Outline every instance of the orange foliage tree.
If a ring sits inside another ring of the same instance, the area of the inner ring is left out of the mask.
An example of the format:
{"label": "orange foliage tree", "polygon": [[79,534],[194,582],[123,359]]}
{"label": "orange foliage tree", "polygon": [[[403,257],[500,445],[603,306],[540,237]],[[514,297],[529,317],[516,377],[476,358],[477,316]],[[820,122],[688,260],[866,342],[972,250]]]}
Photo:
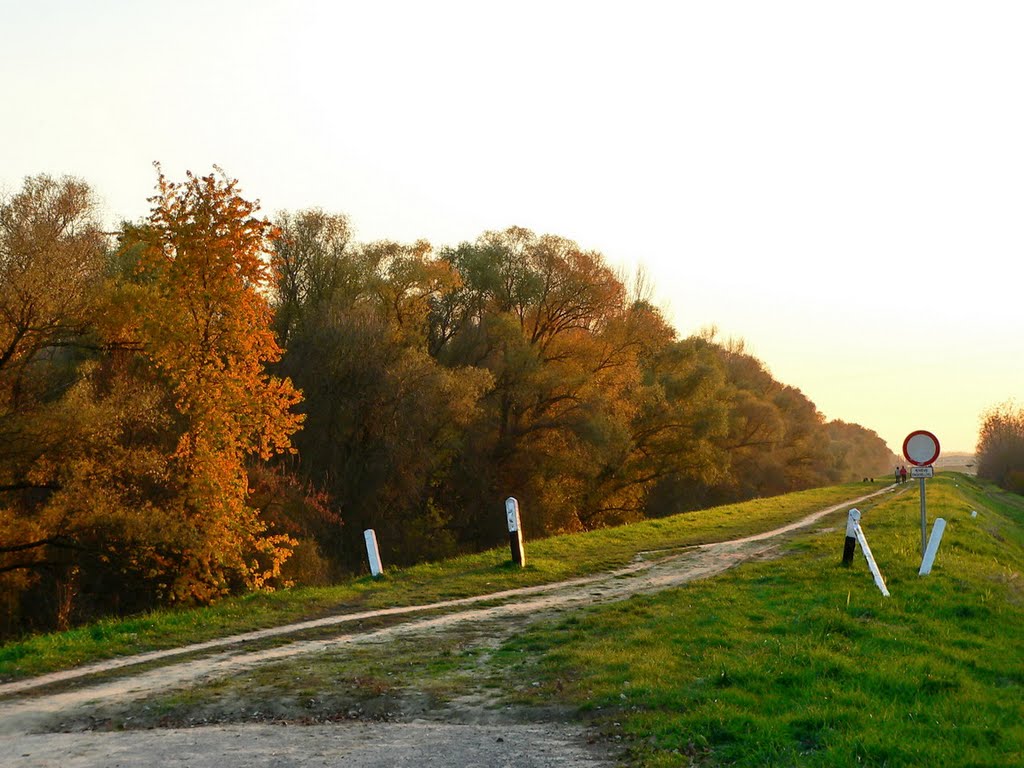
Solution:
{"label": "orange foliage tree", "polygon": [[290,437],[299,427],[303,417],[291,410],[302,398],[290,381],[267,374],[266,367],[282,355],[270,329],[271,315],[267,299],[269,248],[276,231],[270,223],[253,215],[259,206],[239,196],[236,182],[218,173],[200,177],[189,174],[183,183],[170,182],[161,171],[148,227],[140,233],[146,246],[140,264],[154,288],[142,311],[141,331],[147,355],[172,393],[182,423],[173,462],[181,487],[176,543],[180,571],[170,588],[169,598],[207,600],[231,588],[240,579],[248,588],[260,587],[277,574],[293,543],[287,535],[273,533],[249,503],[245,461],[250,457],[269,458],[274,454],[291,451]]}

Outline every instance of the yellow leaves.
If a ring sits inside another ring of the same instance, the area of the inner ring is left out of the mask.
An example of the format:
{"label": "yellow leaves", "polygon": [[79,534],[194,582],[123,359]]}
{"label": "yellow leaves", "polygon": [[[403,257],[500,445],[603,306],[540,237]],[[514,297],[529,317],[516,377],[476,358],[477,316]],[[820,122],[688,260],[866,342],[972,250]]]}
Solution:
{"label": "yellow leaves", "polygon": [[178,409],[192,418],[195,429],[205,431],[226,450],[264,456],[288,449],[288,436],[299,427],[300,418],[289,411],[300,399],[288,381],[275,380],[265,373],[264,366],[279,359],[281,352],[269,328],[270,310],[262,289],[267,282],[270,239],[277,231],[269,222],[251,217],[257,207],[236,194],[237,182],[212,175],[197,178],[189,173],[186,183],[171,183],[161,174],[150,224],[165,253],[174,255],[158,274],[159,293],[163,300],[150,309],[146,324],[148,353],[167,377],[178,398]]}
{"label": "yellow leaves", "polygon": [[131,595],[208,600],[229,590],[265,586],[276,578],[296,541],[269,528],[247,501],[246,459],[287,452],[303,417],[292,412],[302,397],[289,380],[270,376],[265,368],[282,354],[269,328],[271,314],[267,299],[269,249],[278,229],[256,215],[257,205],[239,196],[236,182],[217,173],[173,183],[160,173],[149,223],[124,228],[117,251],[108,253],[91,211],[91,192],[80,182],[39,177],[27,181],[24,191],[0,201],[0,411],[4,417],[0,472],[0,541],[11,551],[0,552],[4,590],[14,584],[13,606],[39,567],[89,568],[92,581],[115,577],[129,581]]}
{"label": "yellow leaves", "polygon": [[294,549],[298,545],[298,541],[290,536],[283,534],[278,534],[264,537],[252,543],[260,556],[250,561],[247,570],[247,577],[250,588],[255,589],[272,589],[271,582],[281,577],[281,568],[291,555]]}
{"label": "yellow leaves", "polygon": [[70,178],[58,180],[43,175],[27,179],[22,190],[10,198],[0,200],[0,406],[6,403],[20,376],[16,373],[41,350],[83,330],[91,321],[96,301],[96,290],[103,267],[103,239],[94,216],[95,205],[91,190],[83,182]]}

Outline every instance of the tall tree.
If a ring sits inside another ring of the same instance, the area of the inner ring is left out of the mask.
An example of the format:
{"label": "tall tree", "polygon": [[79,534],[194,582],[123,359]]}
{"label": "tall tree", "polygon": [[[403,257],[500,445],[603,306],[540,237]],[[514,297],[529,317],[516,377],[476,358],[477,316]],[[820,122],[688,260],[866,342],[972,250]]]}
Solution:
{"label": "tall tree", "polygon": [[82,181],[68,177],[58,180],[42,175],[26,179],[22,190],[9,199],[0,202],[0,408],[15,409],[24,402],[25,371],[41,350],[59,346],[83,334],[93,319],[99,281],[104,265],[104,243],[95,214],[95,200],[91,189]]}
{"label": "tall tree", "polygon": [[272,262],[274,273],[274,327],[281,345],[286,346],[291,336],[302,324],[304,317],[326,307],[331,299],[340,294],[354,295],[360,291],[359,281],[360,276],[350,255],[351,227],[345,215],[326,213],[319,209],[308,209],[297,213],[282,212],[276,219],[280,235],[274,240]]}
{"label": "tall tree", "polygon": [[633,423],[640,409],[641,357],[665,339],[657,338],[665,326],[629,303],[624,285],[599,253],[583,250],[570,240],[517,228],[486,233],[475,242],[442,252],[460,278],[454,289],[433,304],[430,347],[444,363],[483,367],[492,374],[494,383],[484,400],[487,416],[472,439],[473,455],[457,464],[466,474],[455,483],[476,490],[464,494],[476,508],[470,515],[485,520],[487,499],[498,499],[512,492],[522,499],[534,532],[577,529],[637,516],[642,505],[644,483],[635,483],[625,470],[633,450]]}
{"label": "tall tree", "polygon": [[[411,562],[428,552],[436,556],[454,551],[457,545],[450,509],[440,490],[461,447],[463,431],[476,418],[479,395],[489,379],[485,371],[462,367],[443,367],[425,352],[430,303],[454,284],[454,275],[447,262],[436,259],[425,241],[407,245],[387,241],[338,248],[331,228],[320,224],[341,219],[315,210],[280,217],[285,237],[275,243],[278,312],[285,308],[293,319],[288,350],[279,368],[291,376],[305,392],[306,427],[295,441],[300,453],[300,469],[308,481],[329,493],[331,506],[346,522],[343,547],[332,546],[332,556],[351,569],[362,560],[362,529],[377,528],[389,562]],[[289,293],[289,285],[319,287]]]}
{"label": "tall tree", "polygon": [[104,242],[95,214],[95,198],[90,188],[82,181],[67,177],[58,179],[43,175],[27,178],[19,192],[0,201],[0,583],[7,618],[17,613],[17,597],[45,572],[61,577],[67,572],[68,548],[74,545],[54,515],[46,512],[47,501],[61,487],[52,473],[40,468],[44,458],[65,449],[75,430],[58,402],[77,382],[74,347],[95,324],[104,257]]}
{"label": "tall tree", "polygon": [[270,328],[271,315],[268,303],[270,243],[278,231],[267,221],[253,216],[259,205],[241,198],[236,183],[219,173],[200,177],[189,174],[183,183],[171,182],[160,172],[149,223],[137,233],[145,247],[141,263],[153,278],[154,296],[141,310],[145,352],[173,394],[182,425],[173,459],[176,471],[182,479],[179,542],[185,564],[170,590],[177,599],[208,599],[229,589],[233,579],[258,587],[275,574],[288,552],[288,537],[269,534],[265,523],[246,501],[248,491],[245,462],[250,455],[263,459],[291,450],[290,438],[303,418],[292,410],[301,398],[289,380],[267,374],[266,367],[282,355]]}

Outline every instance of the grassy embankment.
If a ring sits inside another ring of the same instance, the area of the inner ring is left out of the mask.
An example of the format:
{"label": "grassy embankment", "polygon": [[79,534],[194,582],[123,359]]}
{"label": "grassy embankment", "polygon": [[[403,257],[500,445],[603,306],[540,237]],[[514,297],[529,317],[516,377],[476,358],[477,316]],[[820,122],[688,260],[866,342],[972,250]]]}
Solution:
{"label": "grassy embankment", "polygon": [[[400,605],[414,605],[552,582],[607,570],[628,563],[638,552],[728,539],[769,530],[817,510],[880,489],[881,485],[850,484],[759,500],[610,529],[527,542],[527,568],[512,568],[507,548],[401,569],[387,569],[387,541],[380,538],[387,573],[377,581],[365,576],[333,587],[283,590],[228,599],[208,608],[159,611],[131,618],[102,621],[65,632],[35,636],[0,646],[0,680],[18,678],[71,667],[97,660],[158,649],[172,648],[237,633],[337,613]],[[529,532],[530,512],[524,509],[524,526]]]}
{"label": "grassy embankment", "polygon": [[932,575],[919,578],[920,551],[919,498],[916,490],[889,499],[864,515],[863,527],[893,597],[885,599],[874,586],[861,553],[850,570],[839,566],[842,536],[800,536],[793,555],[771,562],[747,564],[720,577],[648,597],[640,597],[528,632],[505,645],[495,662],[506,669],[508,678],[535,681],[517,693],[522,703],[540,703],[555,695],[590,712],[606,729],[629,744],[631,764],[642,766],[1024,766],[1024,501],[961,475],[943,475],[927,483],[929,520],[942,516],[949,522]]}

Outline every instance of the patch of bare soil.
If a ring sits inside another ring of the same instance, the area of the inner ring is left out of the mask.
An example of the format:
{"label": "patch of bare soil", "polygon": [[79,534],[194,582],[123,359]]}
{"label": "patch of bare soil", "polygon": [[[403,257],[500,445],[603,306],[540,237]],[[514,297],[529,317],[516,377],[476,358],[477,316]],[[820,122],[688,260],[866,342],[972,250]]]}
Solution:
{"label": "patch of bare soil", "polygon": [[[256,632],[168,652],[142,655],[0,686],[0,766],[99,766],[140,764],[207,766],[312,765],[485,766],[612,765],[620,746],[581,724],[577,713],[560,706],[554,690],[547,706],[510,706],[516,687],[529,688],[530,680],[490,679],[478,672],[501,642],[533,622],[716,575],[744,561],[777,555],[780,537],[882,491],[816,512],[798,522],[763,534],[669,553],[652,553],[617,571],[560,583],[414,607],[350,614]],[[267,648],[247,649],[241,643],[331,627],[346,629],[319,639],[299,639]],[[398,623],[359,628],[359,621],[390,617]],[[435,666],[439,659],[450,663],[418,677],[407,670]]]}
{"label": "patch of bare soil", "polygon": [[456,766],[539,768],[570,765],[591,768],[613,764],[588,744],[584,728],[535,724],[511,726],[473,726],[436,723],[407,723],[399,725],[364,722],[339,725],[318,725],[295,728],[281,725],[240,725],[107,733],[62,733],[20,737],[13,752],[5,749],[0,766],[83,768],[95,766],[188,766],[195,768],[310,766],[343,766],[347,768],[449,768]]}

